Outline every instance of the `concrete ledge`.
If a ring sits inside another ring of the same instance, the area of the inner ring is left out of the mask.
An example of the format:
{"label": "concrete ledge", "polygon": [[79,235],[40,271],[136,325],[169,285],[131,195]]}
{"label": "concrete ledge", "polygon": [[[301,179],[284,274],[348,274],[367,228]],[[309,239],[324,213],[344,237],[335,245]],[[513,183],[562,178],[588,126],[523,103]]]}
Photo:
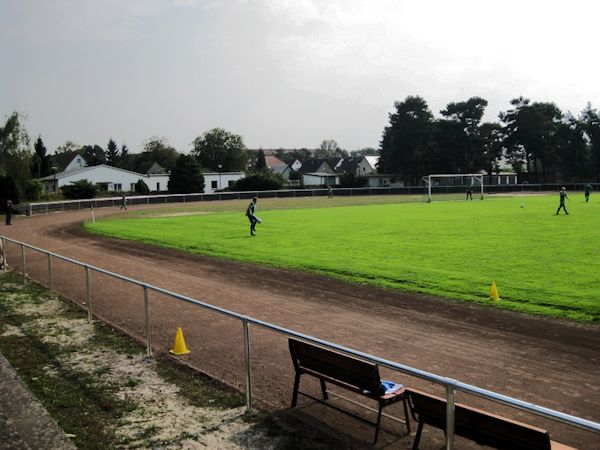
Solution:
{"label": "concrete ledge", "polygon": [[17,374],[3,355],[0,353],[0,441],[3,449],[40,449],[69,450],[77,448],[29,390],[21,381]]}

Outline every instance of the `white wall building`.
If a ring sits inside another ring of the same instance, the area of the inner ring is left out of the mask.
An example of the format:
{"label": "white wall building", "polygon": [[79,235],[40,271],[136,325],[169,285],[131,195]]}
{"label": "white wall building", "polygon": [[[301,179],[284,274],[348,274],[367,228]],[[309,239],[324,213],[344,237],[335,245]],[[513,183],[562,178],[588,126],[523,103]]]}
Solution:
{"label": "white wall building", "polygon": [[306,173],[302,175],[303,181],[304,186],[322,186],[327,185],[334,186],[339,184],[339,177],[335,174],[331,173],[319,172],[313,173]]}
{"label": "white wall building", "polygon": [[66,186],[78,181],[86,180],[102,189],[110,191],[133,191],[138,180],[142,179],[148,186],[151,192],[166,191],[169,178],[169,174],[153,174],[145,175],[123,169],[105,165],[99,165],[95,166],[89,166],[61,172],[41,178],[41,181],[45,183],[49,192],[53,192],[61,187]]}
{"label": "white wall building", "polygon": [[245,177],[244,172],[223,172],[221,173],[207,172],[203,173],[205,185],[204,190],[204,194],[210,194],[220,190],[225,189],[229,187],[236,181]]}

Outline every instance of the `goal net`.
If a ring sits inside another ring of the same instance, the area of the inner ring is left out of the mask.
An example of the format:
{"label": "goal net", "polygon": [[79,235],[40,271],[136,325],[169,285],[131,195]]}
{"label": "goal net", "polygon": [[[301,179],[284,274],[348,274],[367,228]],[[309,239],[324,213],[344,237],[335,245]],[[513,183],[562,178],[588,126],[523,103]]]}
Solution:
{"label": "goal net", "polygon": [[484,175],[480,174],[431,174],[426,176],[422,177],[425,189],[424,194],[424,200],[430,202],[435,199],[479,198],[484,199],[484,188],[483,179]]}

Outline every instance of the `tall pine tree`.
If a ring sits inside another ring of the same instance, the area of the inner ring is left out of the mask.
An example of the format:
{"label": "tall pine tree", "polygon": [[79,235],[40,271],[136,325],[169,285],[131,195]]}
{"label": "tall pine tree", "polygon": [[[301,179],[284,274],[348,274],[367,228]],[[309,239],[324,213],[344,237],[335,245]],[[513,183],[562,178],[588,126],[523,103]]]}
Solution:
{"label": "tall pine tree", "polygon": [[106,164],[110,166],[116,166],[119,160],[119,152],[118,147],[115,141],[111,138],[108,143],[107,145],[106,156]]}

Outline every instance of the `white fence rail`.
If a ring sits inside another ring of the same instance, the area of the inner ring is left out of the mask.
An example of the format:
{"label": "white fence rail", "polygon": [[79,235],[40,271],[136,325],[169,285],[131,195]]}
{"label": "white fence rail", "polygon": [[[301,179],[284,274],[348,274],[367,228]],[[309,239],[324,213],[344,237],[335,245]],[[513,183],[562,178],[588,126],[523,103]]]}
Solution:
{"label": "white fence rail", "polygon": [[[180,194],[166,194],[139,196],[126,196],[128,205],[138,205],[186,203],[190,202],[241,199],[249,199],[255,196],[263,198],[287,198],[329,196],[329,191],[325,188],[320,189],[297,189],[235,192],[220,192],[209,194],[200,193]],[[122,196],[115,197],[43,202],[35,202],[25,205],[25,213],[29,215],[71,210],[121,206]],[[406,195],[421,195],[424,202],[427,198],[428,192],[427,186],[417,186],[395,187],[336,188],[332,190],[334,196]],[[576,184],[525,184],[503,185],[484,185],[484,193],[547,191],[558,191],[561,186],[565,186],[570,190],[583,190],[584,183]],[[465,194],[465,186],[431,186],[431,194]],[[595,191],[599,190],[600,184],[592,184]]]}

